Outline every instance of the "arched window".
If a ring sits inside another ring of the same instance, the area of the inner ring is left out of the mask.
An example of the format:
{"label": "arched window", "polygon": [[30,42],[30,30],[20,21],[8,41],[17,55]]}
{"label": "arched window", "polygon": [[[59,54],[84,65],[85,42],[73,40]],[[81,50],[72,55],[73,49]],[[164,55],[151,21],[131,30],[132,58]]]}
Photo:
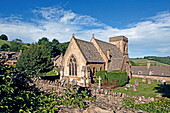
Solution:
{"label": "arched window", "polygon": [[72,55],[69,60],[69,75],[77,75],[77,66],[75,57]]}

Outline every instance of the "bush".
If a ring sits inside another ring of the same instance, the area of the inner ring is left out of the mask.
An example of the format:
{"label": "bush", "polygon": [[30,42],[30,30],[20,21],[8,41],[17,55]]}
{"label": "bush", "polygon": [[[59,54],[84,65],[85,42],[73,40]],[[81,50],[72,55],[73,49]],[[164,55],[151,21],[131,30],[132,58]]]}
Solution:
{"label": "bush", "polygon": [[95,77],[96,75],[96,79],[95,82],[98,82],[99,75],[101,77],[102,81],[105,80],[107,80],[107,71],[103,70],[96,72]]}
{"label": "bush", "polygon": [[128,77],[127,72],[123,71],[112,71],[107,73],[107,77],[108,81],[117,81],[118,82],[118,86],[123,86],[127,83],[128,83],[129,78]]}

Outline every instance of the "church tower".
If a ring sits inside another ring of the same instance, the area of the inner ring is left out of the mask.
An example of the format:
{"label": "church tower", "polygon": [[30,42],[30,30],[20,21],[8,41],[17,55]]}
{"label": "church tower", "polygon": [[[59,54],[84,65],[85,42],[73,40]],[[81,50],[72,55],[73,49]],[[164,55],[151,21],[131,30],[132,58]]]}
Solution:
{"label": "church tower", "polygon": [[119,48],[123,55],[128,55],[128,38],[124,36],[118,36],[114,37],[110,37],[109,40],[110,43],[116,45],[117,47],[118,48]]}

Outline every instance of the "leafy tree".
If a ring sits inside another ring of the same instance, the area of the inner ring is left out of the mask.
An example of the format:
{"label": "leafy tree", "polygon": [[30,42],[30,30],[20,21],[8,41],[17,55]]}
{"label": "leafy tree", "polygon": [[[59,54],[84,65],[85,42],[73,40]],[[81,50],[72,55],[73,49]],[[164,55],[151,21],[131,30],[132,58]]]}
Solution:
{"label": "leafy tree", "polygon": [[24,42],[20,39],[17,38],[13,40],[14,42],[18,43],[22,43]]}
{"label": "leafy tree", "polygon": [[44,45],[48,46],[50,43],[48,38],[44,37],[40,39],[39,38],[38,44],[40,45]]}
{"label": "leafy tree", "polygon": [[65,53],[67,48],[69,44],[69,42],[64,42],[66,43],[61,43],[58,45],[57,46],[57,47],[61,54],[62,52],[64,54]]}
{"label": "leafy tree", "polygon": [[4,34],[3,33],[0,37],[1,40],[8,40],[8,37]]}
{"label": "leafy tree", "polygon": [[29,48],[22,53],[20,57],[16,66],[17,66],[17,67],[20,71],[25,73],[29,75],[37,75],[39,72],[44,73],[42,72],[47,72],[51,70],[52,70],[53,66],[53,64],[51,60],[50,53],[50,51],[46,48],[47,47],[43,45],[31,44]]}
{"label": "leafy tree", "polygon": [[22,40],[20,39],[15,39],[11,41],[10,51],[19,52],[19,50],[23,49],[22,48]]}
{"label": "leafy tree", "polygon": [[3,44],[1,47],[2,52],[3,51],[6,51],[11,47],[7,44]]}
{"label": "leafy tree", "polygon": [[52,42],[52,46],[55,46],[59,44],[59,41],[57,39],[53,39]]}

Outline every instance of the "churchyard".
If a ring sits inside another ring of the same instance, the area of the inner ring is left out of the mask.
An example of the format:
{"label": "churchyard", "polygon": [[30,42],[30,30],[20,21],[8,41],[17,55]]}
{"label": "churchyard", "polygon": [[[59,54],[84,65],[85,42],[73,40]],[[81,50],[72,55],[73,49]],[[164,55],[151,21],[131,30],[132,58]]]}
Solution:
{"label": "churchyard", "polygon": [[133,78],[132,78],[129,83],[130,84],[125,85],[127,86],[117,88],[112,91],[115,92],[119,92],[124,93],[129,95],[138,96],[153,97],[159,96],[160,93],[165,93],[165,95],[168,95],[168,91],[167,93],[165,92],[169,90],[167,89],[162,89],[162,92],[160,91],[159,86],[166,87],[170,87],[170,83],[168,83],[167,81],[166,86],[162,85],[161,81],[158,81],[149,79]]}

